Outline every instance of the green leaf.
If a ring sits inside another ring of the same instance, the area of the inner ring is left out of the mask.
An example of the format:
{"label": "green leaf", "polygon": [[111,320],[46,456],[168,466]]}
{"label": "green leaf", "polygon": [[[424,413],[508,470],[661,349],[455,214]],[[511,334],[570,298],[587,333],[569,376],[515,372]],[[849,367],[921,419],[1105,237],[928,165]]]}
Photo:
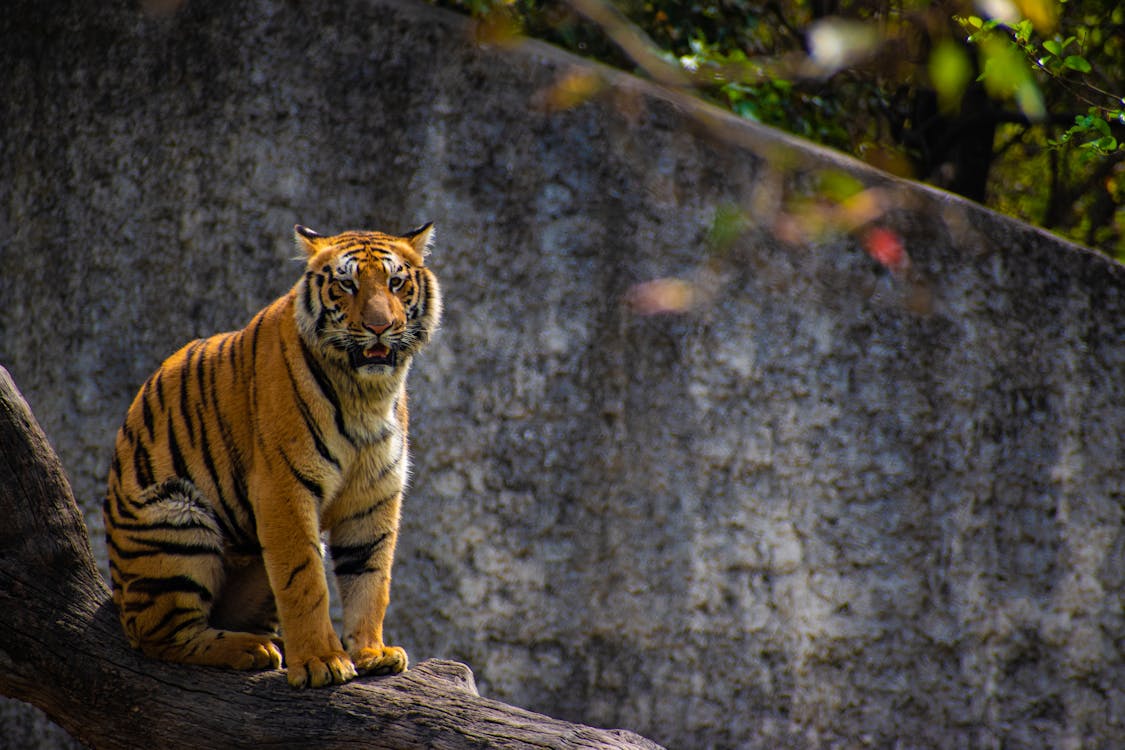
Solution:
{"label": "green leaf", "polygon": [[972,65],[962,47],[951,40],[945,40],[934,49],[929,61],[929,74],[939,98],[940,108],[945,112],[952,112],[959,107],[962,95],[972,78]]}
{"label": "green leaf", "polygon": [[1064,66],[1073,70],[1083,73],[1087,73],[1091,72],[1092,68],[1089,62],[1083,57],[1075,55],[1065,57],[1064,62]]}
{"label": "green leaf", "polygon": [[822,195],[830,200],[837,202],[842,202],[852,197],[864,189],[863,183],[856,178],[841,171],[827,170],[819,175],[819,190]]}
{"label": "green leaf", "polygon": [[728,203],[717,207],[711,226],[708,232],[707,243],[713,252],[722,252],[728,249],[751,225],[750,218],[744,209],[737,205]]}
{"label": "green leaf", "polygon": [[1026,58],[1020,49],[1010,42],[998,36],[993,36],[984,40],[981,47],[983,62],[983,69],[979,79],[983,81],[990,94],[997,97],[1012,97],[1025,115],[1033,122],[1040,122],[1046,118],[1046,107],[1042,93],[1036,83]]}
{"label": "green leaf", "polygon": [[1062,57],[1063,46],[1058,40],[1051,39],[1044,41],[1043,46],[1046,50],[1056,57]]}
{"label": "green leaf", "polygon": [[1021,83],[1015,92],[1014,97],[1021,111],[1033,122],[1043,122],[1047,116],[1047,108],[1041,91],[1034,81],[1029,79]]}

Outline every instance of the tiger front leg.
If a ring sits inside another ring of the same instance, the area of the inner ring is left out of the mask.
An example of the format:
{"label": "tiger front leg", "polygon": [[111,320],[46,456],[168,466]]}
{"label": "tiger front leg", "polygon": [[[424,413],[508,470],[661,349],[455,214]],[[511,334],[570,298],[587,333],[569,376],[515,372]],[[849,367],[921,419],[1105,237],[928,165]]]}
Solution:
{"label": "tiger front leg", "polygon": [[383,622],[388,605],[393,557],[397,535],[397,497],[394,508],[383,518],[368,519],[368,524],[345,526],[333,530],[331,547],[338,587],[342,598],[344,621],[344,644],[360,674],[392,674],[404,671],[408,665],[407,653],[401,647],[385,645],[383,638]]}
{"label": "tiger front leg", "polygon": [[[330,618],[328,593],[314,503],[310,498],[307,502],[298,501],[279,502],[266,519],[259,513],[258,530],[266,570],[275,599],[281,627],[288,683],[295,688],[314,687],[344,683],[356,677],[356,669],[333,628]],[[299,496],[295,492],[291,495],[274,494],[274,498]]]}

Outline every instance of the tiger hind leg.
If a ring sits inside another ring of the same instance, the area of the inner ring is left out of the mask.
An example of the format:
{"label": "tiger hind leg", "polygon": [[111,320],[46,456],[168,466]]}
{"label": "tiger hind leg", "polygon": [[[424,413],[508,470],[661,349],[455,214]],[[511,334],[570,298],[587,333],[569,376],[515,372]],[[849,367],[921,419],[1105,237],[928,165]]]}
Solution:
{"label": "tiger hind leg", "polygon": [[224,582],[223,536],[211,510],[192,483],[174,478],[146,490],[129,509],[132,519],[118,524],[110,539],[110,554],[113,561],[122,623],[132,645],[151,657],[170,661],[242,669],[280,668],[281,654],[270,635],[213,628],[210,615]]}

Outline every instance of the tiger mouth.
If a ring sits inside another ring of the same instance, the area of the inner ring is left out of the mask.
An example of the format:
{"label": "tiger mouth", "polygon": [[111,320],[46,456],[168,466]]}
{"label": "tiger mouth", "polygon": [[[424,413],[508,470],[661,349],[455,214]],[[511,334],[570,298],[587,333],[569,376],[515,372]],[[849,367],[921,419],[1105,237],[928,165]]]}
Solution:
{"label": "tiger mouth", "polygon": [[365,348],[358,346],[350,348],[348,352],[350,361],[353,367],[357,369],[366,366],[376,365],[394,367],[397,362],[397,350],[377,342],[374,346]]}

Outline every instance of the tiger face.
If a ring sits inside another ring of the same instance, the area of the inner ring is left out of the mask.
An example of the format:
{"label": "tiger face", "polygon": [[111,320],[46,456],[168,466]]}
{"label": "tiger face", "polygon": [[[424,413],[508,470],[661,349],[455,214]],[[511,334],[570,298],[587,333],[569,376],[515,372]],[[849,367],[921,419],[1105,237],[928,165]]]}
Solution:
{"label": "tiger face", "polygon": [[375,376],[388,375],[405,368],[414,354],[428,341],[440,318],[440,295],[435,278],[423,264],[433,233],[431,223],[402,236],[364,231],[354,231],[325,237],[303,226],[295,226],[296,240],[308,255],[306,272],[297,290],[297,323],[306,341],[315,345],[326,359],[348,366],[356,375]]}

